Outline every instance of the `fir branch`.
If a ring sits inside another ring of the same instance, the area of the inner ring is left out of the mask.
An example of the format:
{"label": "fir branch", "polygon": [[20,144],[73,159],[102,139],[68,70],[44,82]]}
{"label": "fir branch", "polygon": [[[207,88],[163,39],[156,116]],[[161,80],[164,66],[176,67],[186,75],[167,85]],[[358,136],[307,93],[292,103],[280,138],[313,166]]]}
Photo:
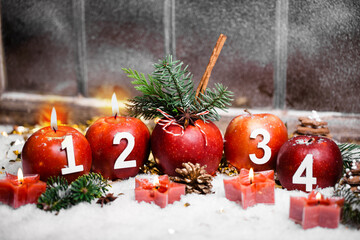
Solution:
{"label": "fir branch", "polygon": [[[221,84],[216,84],[214,89],[205,91],[196,101],[196,94],[192,80],[192,74],[187,70],[188,66],[183,67],[183,62],[173,60],[171,55],[154,65],[155,69],[153,73],[146,78],[144,74],[140,74],[135,70],[123,68],[128,77],[134,79],[131,84],[134,84],[136,89],[142,93],[142,95],[129,100],[128,109],[131,116],[136,117],[143,117],[146,119],[151,119],[155,117],[164,117],[156,109],[160,109],[172,116],[177,120],[182,119],[184,112],[188,118],[193,118],[191,122],[199,118],[205,121],[209,120],[214,121],[220,118],[217,109],[225,109],[229,107],[233,93]],[[186,127],[189,119],[186,120],[180,123]],[[198,113],[208,111],[207,114],[198,116]]]}
{"label": "fir branch", "polygon": [[216,109],[224,109],[224,110],[230,106],[232,100],[233,94],[232,92],[227,90],[227,87],[225,87],[221,84],[220,83],[216,83],[214,89],[205,91],[205,94],[200,93],[200,99],[199,97],[196,105],[198,109],[197,110],[198,112],[209,111],[209,113],[205,115],[199,116],[205,121],[207,120],[216,121],[220,119],[220,117]]}
{"label": "fir branch", "polygon": [[344,170],[344,172],[346,168],[351,168],[351,165],[354,160],[356,161],[360,161],[360,145],[355,144],[351,143],[344,143],[342,144],[338,144],[343,160],[343,164]]}
{"label": "fir branch", "polygon": [[108,191],[108,187],[110,186],[104,178],[100,174],[94,173],[89,173],[91,174],[81,176],[74,181],[69,185],[65,178],[61,177],[50,178],[47,183],[47,190],[39,197],[37,206],[41,209],[48,211],[59,211],[62,209],[66,209],[83,201],[90,202],[94,199],[100,197]]}
{"label": "fir branch", "polygon": [[347,185],[341,185],[337,184],[335,188],[334,196],[341,197],[343,197],[345,201],[342,211],[342,221],[343,223],[352,225],[358,228],[360,227],[360,198],[359,194],[357,194],[351,191],[350,187]]}

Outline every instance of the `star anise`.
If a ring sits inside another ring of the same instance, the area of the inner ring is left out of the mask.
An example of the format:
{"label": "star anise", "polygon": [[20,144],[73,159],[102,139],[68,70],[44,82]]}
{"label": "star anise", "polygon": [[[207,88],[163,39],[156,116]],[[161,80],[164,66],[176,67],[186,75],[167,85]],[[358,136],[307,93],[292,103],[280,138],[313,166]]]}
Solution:
{"label": "star anise", "polygon": [[[117,197],[113,195],[115,194],[113,193],[109,193],[105,196],[100,197],[96,203],[101,204],[101,207],[103,207],[103,205],[113,201],[117,199]],[[119,195],[123,195],[123,193],[119,193],[121,194],[117,194]]]}
{"label": "star anise", "polygon": [[199,119],[199,116],[195,113],[190,111],[190,109],[187,109],[185,110],[181,108],[178,108],[178,111],[182,112],[178,115],[177,120],[178,123],[183,125],[186,128],[189,124],[193,126],[194,126],[195,122],[195,121]]}

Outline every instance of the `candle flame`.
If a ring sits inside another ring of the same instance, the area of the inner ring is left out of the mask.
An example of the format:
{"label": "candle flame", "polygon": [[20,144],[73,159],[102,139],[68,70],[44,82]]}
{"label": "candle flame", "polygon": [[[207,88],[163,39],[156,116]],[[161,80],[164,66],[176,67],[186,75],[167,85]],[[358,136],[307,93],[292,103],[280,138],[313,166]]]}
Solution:
{"label": "candle flame", "polygon": [[155,176],[153,180],[153,185],[156,186],[160,185],[160,184],[158,176]]}
{"label": "candle flame", "polygon": [[55,107],[53,107],[51,114],[51,127],[55,132],[58,128],[57,123],[57,117]]}
{"label": "candle flame", "polygon": [[116,95],[117,94],[113,93],[111,102],[112,106],[112,115],[115,116],[115,119],[118,114],[119,116],[119,106],[117,100]]}
{"label": "candle flame", "polygon": [[254,172],[252,167],[249,172],[249,178],[251,184],[254,180]]}
{"label": "candle flame", "polygon": [[20,169],[19,167],[18,172],[17,174],[19,183],[22,183],[24,179],[23,177],[23,173],[21,167]]}
{"label": "candle flame", "polygon": [[322,199],[322,196],[320,192],[318,192],[315,197],[316,197],[316,200],[319,201]]}

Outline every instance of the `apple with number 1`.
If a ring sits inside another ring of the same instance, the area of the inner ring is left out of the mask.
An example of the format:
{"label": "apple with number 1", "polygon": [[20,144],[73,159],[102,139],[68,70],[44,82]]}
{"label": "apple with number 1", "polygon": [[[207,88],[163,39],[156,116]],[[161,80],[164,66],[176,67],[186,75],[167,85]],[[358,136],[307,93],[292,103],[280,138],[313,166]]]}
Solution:
{"label": "apple with number 1", "polygon": [[343,168],[343,163],[341,153],[336,143],[330,139],[324,137],[312,136],[296,136],[287,141],[280,149],[277,159],[277,172],[281,185],[288,190],[292,190],[296,189],[308,192],[317,187],[323,188],[334,186],[341,176]]}
{"label": "apple with number 1", "polygon": [[239,115],[232,120],[226,130],[224,148],[226,158],[229,162],[232,165],[238,169],[244,168],[248,169],[252,168],[256,171],[268,170],[275,169],[276,163],[276,156],[281,146],[286,142],[288,138],[286,126],[284,124],[277,116],[268,113],[260,114],[252,114],[246,110],[246,114]]}

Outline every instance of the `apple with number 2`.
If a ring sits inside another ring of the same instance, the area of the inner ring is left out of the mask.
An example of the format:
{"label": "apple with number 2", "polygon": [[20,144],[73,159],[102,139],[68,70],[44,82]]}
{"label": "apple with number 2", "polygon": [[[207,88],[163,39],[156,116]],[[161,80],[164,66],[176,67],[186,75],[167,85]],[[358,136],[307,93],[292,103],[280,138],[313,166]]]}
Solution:
{"label": "apple with number 2", "polygon": [[282,186],[288,190],[292,190],[296,189],[309,192],[314,188],[318,187],[322,188],[334,186],[341,176],[343,167],[343,163],[341,153],[336,143],[330,139],[324,137],[312,136],[296,136],[287,141],[280,149],[277,159],[277,169],[278,177]]}
{"label": "apple with number 2", "polygon": [[275,169],[276,163],[276,157],[280,148],[288,139],[286,126],[284,124],[277,116],[265,113],[263,114],[252,114],[247,111],[247,114],[239,115],[232,120],[226,130],[224,147],[226,159],[230,162],[229,163],[238,169],[244,168],[248,169],[252,168],[256,171]]}
{"label": "apple with number 2", "polygon": [[113,179],[125,179],[136,175],[139,171],[139,167],[141,167],[147,159],[149,154],[150,148],[149,144],[150,134],[146,125],[140,119],[130,117],[115,116],[109,117],[104,117],[99,119],[90,126],[86,134],[92,150],[92,171],[102,174],[104,178]]}

